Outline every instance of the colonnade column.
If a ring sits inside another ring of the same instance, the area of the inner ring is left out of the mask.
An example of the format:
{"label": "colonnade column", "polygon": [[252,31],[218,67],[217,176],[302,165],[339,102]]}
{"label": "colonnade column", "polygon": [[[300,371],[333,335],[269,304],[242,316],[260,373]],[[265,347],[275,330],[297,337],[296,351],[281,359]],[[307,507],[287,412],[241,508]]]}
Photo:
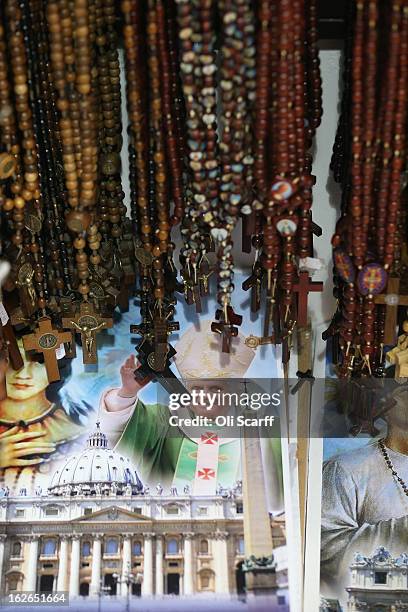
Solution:
{"label": "colonnade column", "polygon": [[5,542],[7,537],[6,534],[1,534],[0,537],[0,592],[3,592],[3,586],[2,584],[4,577],[3,567],[4,557]]}
{"label": "colonnade column", "polygon": [[183,580],[184,594],[189,595],[193,594],[194,590],[193,567],[193,541],[194,533],[185,533],[184,536],[184,582]]}
{"label": "colonnade column", "polygon": [[160,536],[156,536],[156,574],[155,591],[156,595],[163,595],[163,590],[164,592],[163,585],[163,538]]}
{"label": "colonnade column", "polygon": [[215,536],[216,559],[215,592],[220,594],[229,593],[229,575],[228,552],[227,542],[228,534],[227,532],[217,532]]}
{"label": "colonnade column", "polygon": [[28,565],[27,574],[25,583],[24,588],[25,591],[30,591],[37,592],[37,566],[38,560],[39,538],[35,536],[30,538],[29,542]]}
{"label": "colonnade column", "polygon": [[143,572],[142,595],[145,596],[149,596],[153,594],[153,543],[154,533],[146,533],[144,536],[144,552],[143,559],[144,557]]}
{"label": "colonnade column", "polygon": [[66,589],[67,574],[68,564],[68,540],[67,536],[61,536],[60,540],[59,561],[57,581],[56,591],[65,591]]}
{"label": "colonnade column", "polygon": [[71,559],[70,564],[69,587],[69,597],[71,598],[79,596],[79,582],[80,560],[80,536],[76,534],[71,537],[72,546],[71,544]]}
{"label": "colonnade column", "polygon": [[90,596],[97,596],[99,592],[101,587],[100,583],[101,577],[102,548],[102,534],[95,534],[93,539],[92,558],[91,576],[90,591]]}
{"label": "colonnade column", "polygon": [[125,535],[123,540],[122,559],[121,589],[121,593],[122,597],[126,597],[128,593],[128,585],[126,584],[126,580],[131,572],[132,553],[131,544],[131,535]]}

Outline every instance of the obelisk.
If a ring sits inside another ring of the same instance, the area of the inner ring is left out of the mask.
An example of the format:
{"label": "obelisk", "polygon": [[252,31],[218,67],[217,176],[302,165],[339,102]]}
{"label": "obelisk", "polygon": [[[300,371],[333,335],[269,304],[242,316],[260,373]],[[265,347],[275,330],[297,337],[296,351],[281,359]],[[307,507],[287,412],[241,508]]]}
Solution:
{"label": "obelisk", "polygon": [[273,556],[273,547],[271,521],[268,509],[259,433],[252,428],[244,428],[241,440],[243,487],[244,534],[245,552],[245,560],[243,566],[245,574],[245,582],[247,595],[258,595],[271,596],[276,595],[276,566]]}

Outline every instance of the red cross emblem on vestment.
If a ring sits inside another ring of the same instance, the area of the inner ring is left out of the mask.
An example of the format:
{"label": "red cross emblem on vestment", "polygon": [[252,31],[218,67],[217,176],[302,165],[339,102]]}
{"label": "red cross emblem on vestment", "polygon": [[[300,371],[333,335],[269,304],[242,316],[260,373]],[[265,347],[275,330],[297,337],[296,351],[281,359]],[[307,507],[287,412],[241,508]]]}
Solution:
{"label": "red cross emblem on vestment", "polygon": [[216,444],[218,441],[218,435],[214,433],[210,432],[201,435],[201,442],[212,445]]}
{"label": "red cross emblem on vestment", "polygon": [[203,480],[209,480],[213,478],[215,478],[215,470],[214,470],[210,468],[201,468],[203,469],[199,469],[197,474],[198,478],[202,479]]}

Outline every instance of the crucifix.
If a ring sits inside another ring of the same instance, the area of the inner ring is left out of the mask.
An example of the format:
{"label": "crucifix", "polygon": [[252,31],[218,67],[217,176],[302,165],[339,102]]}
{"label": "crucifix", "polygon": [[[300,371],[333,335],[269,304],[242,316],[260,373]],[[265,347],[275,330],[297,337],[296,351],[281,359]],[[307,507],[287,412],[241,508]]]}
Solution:
{"label": "crucifix", "polygon": [[298,293],[297,308],[297,323],[299,327],[306,327],[308,322],[308,314],[307,309],[309,292],[319,292],[323,291],[323,282],[314,282],[310,280],[308,271],[301,271],[299,274],[299,279],[297,283],[293,285],[293,290]]}
{"label": "crucifix", "polygon": [[398,306],[408,306],[408,295],[399,295],[400,278],[396,277],[389,277],[388,280],[386,293],[375,296],[374,301],[377,304],[386,306],[386,313],[383,343],[385,345],[395,345],[397,338],[397,326]]}
{"label": "crucifix", "polygon": [[242,289],[245,291],[251,289],[251,312],[256,312],[260,309],[261,299],[261,293],[263,274],[263,268],[257,261],[253,267],[251,276],[246,279],[242,284]]}
{"label": "crucifix", "polygon": [[57,358],[56,351],[62,343],[68,342],[72,342],[72,333],[54,328],[50,318],[44,317],[38,320],[38,326],[35,333],[30,334],[23,337],[23,344],[26,351],[32,350],[43,353],[45,365],[49,382],[60,380],[60,377]]}
{"label": "crucifix", "polygon": [[185,266],[182,271],[182,276],[184,280],[184,292],[186,303],[189,305],[195,304],[196,312],[201,314],[202,310],[200,291],[200,283],[198,277],[197,262],[189,260],[187,260]]}
{"label": "crucifix", "polygon": [[214,271],[210,266],[208,258],[204,255],[203,255],[200,262],[199,269],[199,274],[198,278],[199,286],[199,290],[201,295],[207,295],[209,290],[209,279]]}
{"label": "crucifix", "polygon": [[25,262],[20,267],[17,273],[17,278],[16,283],[19,290],[21,304],[25,314],[28,316],[32,315],[36,311],[37,305],[37,297],[33,282],[34,274],[34,270],[30,262]]}
{"label": "crucifix", "polygon": [[62,325],[81,335],[83,354],[83,364],[97,364],[97,359],[96,335],[101,329],[111,328],[113,324],[112,319],[103,317],[99,314],[89,302],[81,302],[79,311],[72,316],[62,318]]}
{"label": "crucifix", "polygon": [[225,306],[224,310],[220,309],[216,309],[215,317],[217,321],[211,324],[211,330],[216,333],[220,334],[222,337],[222,352],[226,353],[230,353],[232,337],[238,336],[238,328],[242,323],[242,316],[235,313],[231,306]]}
{"label": "crucifix", "polygon": [[168,336],[171,332],[179,330],[179,323],[174,321],[169,321],[167,317],[174,312],[171,310],[166,318],[160,311],[156,313],[153,319],[151,328],[144,324],[140,325],[131,325],[130,329],[131,333],[135,333],[142,336],[142,340],[137,348],[138,352],[138,358],[142,366],[142,372],[147,376],[151,376],[152,372],[168,372],[169,368],[169,357],[174,355],[175,351],[168,342]]}

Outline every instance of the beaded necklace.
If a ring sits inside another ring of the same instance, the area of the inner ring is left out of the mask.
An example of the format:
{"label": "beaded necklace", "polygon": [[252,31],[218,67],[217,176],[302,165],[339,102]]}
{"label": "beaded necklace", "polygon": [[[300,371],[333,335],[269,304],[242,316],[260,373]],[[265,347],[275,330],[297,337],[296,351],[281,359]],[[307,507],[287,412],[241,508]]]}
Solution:
{"label": "beaded necklace", "polygon": [[[307,291],[321,290],[321,284],[309,283],[309,270],[305,262],[313,255],[311,207],[314,178],[311,173],[311,156],[308,152],[321,116],[321,85],[316,44],[316,4],[299,2],[258,2],[258,31],[256,65],[256,92],[254,146],[255,158],[254,175],[256,199],[263,213],[257,222],[253,242],[257,251],[253,272],[260,283],[266,277],[266,309],[264,323],[264,339],[275,343],[289,338],[296,323],[300,327],[307,325]],[[258,250],[262,250],[259,261],[262,268],[258,267]],[[289,351],[285,350],[284,361],[288,359]],[[248,283],[244,288],[254,286]]]}
{"label": "beaded necklace", "polygon": [[390,458],[386,447],[383,440],[380,440],[378,443],[379,449],[383,457],[388,468],[401,487],[405,495],[408,496],[408,487],[404,480],[401,478],[395,469],[393,464]]}
{"label": "beaded necklace", "polygon": [[[384,348],[391,340],[383,331],[388,300],[387,293],[383,302],[380,295],[398,273],[399,264],[401,212],[401,173],[407,160],[406,133],[408,83],[407,78],[407,43],[408,11],[399,0],[390,3],[392,11],[383,15],[384,7],[375,0],[369,2],[356,4],[345,73],[346,83],[342,115],[336,140],[332,163],[336,181],[341,181],[343,190],[342,216],[338,223],[332,240],[339,308],[336,318],[336,329],[340,338],[340,355],[339,372],[342,377],[357,374],[383,374]],[[377,77],[379,69],[383,75],[380,82]],[[348,111],[351,117],[350,123],[345,117]]]}
{"label": "beaded necklace", "polygon": [[[178,86],[175,69],[173,28],[167,28],[172,8],[160,0],[149,0],[146,7],[135,7],[126,1],[122,3],[124,29],[131,163],[130,172],[133,226],[135,230],[136,257],[139,263],[140,324],[132,327],[132,331],[141,334],[142,340],[138,345],[141,351],[149,347],[149,366],[159,372],[166,367],[169,350],[168,337],[179,325],[172,321],[174,310],[174,294],[175,288],[172,255],[174,248],[170,236],[171,226],[177,224],[183,215],[184,206],[183,189],[183,150],[176,146],[181,137],[180,98],[177,94]],[[173,212],[170,206],[170,197],[173,205]]]}

